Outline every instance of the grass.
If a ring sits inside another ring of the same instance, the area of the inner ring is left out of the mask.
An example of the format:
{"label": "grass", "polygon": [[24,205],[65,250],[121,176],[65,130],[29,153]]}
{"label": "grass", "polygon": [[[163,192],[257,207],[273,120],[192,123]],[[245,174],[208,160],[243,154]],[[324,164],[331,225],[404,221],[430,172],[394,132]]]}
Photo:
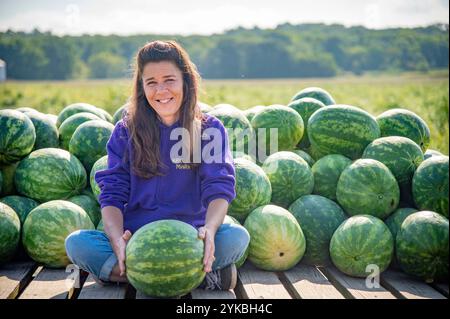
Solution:
{"label": "grass", "polygon": [[[369,75],[360,77],[350,76],[344,76],[331,79],[294,79],[260,80],[203,80],[200,101],[213,105],[221,103],[230,103],[242,109],[246,109],[255,105],[288,104],[292,96],[301,89],[311,86],[319,86],[329,91],[338,103],[358,106],[376,116],[388,109],[402,107],[413,111],[426,121],[430,129],[432,138],[430,148],[449,154],[449,146],[448,140],[449,132],[448,117],[449,109],[449,79],[448,70],[429,74],[377,75]],[[45,113],[58,114],[61,109],[67,105],[76,102],[87,102],[103,108],[112,114],[125,102],[131,91],[131,80],[92,80],[88,81],[57,81],[35,82],[9,81],[0,85],[0,108],[6,108],[24,106],[29,106]]]}

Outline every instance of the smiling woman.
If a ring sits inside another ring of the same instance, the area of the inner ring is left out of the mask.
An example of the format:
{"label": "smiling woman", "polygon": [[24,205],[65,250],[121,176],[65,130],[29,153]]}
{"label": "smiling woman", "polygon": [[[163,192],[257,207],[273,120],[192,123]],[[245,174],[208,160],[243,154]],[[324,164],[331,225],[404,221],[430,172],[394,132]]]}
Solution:
{"label": "smiling woman", "polygon": [[[230,290],[236,285],[237,273],[234,263],[243,256],[249,242],[249,235],[243,226],[223,223],[229,204],[235,197],[235,170],[228,142],[227,132],[219,120],[200,111],[197,99],[200,78],[195,66],[181,46],[172,41],[155,41],[147,44],[139,50],[136,59],[132,93],[126,115],[117,123],[107,146],[108,156],[108,169],[95,173],[95,179],[101,190],[99,197],[105,233],[97,231],[79,231],[71,234],[66,240],[66,248],[69,258],[81,268],[93,274],[96,279],[108,282],[127,281],[126,269],[131,283],[145,291],[158,291],[158,296],[169,296],[173,288],[197,286],[204,276],[201,288]],[[166,226],[156,230],[155,235],[144,235],[142,230],[144,225],[161,220],[178,220],[194,227],[198,238],[184,238],[184,233],[177,228],[169,232]],[[202,140],[212,129],[219,132],[219,148],[209,155],[213,160],[202,158],[200,163],[194,161],[194,141],[200,144],[200,152],[209,143],[209,139]],[[179,141],[173,139],[173,132],[181,129],[187,132],[191,143],[187,143],[188,156],[181,161],[173,156],[172,149],[178,146]],[[138,254],[127,243],[133,235],[133,241],[152,243]],[[186,283],[186,263],[192,266],[199,276]],[[201,260],[193,260],[194,254],[187,245],[189,241],[192,247],[200,247]],[[149,264],[162,266],[158,268],[148,268]],[[174,282],[172,278],[180,278],[181,282]],[[145,287],[153,284],[157,287]],[[161,292],[158,287],[165,287]]]}

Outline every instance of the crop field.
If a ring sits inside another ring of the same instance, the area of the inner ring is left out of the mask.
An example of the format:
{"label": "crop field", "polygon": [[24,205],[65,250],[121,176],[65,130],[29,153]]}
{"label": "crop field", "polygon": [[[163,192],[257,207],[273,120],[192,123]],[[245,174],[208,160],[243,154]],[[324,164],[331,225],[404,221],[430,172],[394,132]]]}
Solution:
{"label": "crop field", "polygon": [[[310,86],[319,86],[331,93],[337,103],[357,106],[366,110],[375,116],[388,109],[397,108],[406,108],[416,113],[426,121],[431,131],[431,148],[449,155],[449,145],[448,141],[449,131],[448,119],[449,109],[449,79],[448,70],[429,74],[405,74],[396,76],[390,75],[370,75],[361,77],[347,76],[326,79],[232,80],[203,80],[200,100],[213,106],[219,103],[230,103],[242,109],[246,109],[255,105],[288,104],[291,98],[297,91]],[[9,81],[0,85],[0,109],[27,106],[32,107],[44,113],[58,114],[62,108],[69,104],[77,102],[86,102],[103,108],[112,114],[125,102],[131,91],[131,80],[122,79],[120,80],[58,81],[39,81],[35,82],[27,81]]]}

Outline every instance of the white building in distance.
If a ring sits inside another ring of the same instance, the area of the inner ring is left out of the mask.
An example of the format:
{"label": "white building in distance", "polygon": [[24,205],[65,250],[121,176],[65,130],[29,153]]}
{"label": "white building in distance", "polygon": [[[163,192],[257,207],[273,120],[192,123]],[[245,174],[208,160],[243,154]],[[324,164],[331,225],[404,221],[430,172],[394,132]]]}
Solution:
{"label": "white building in distance", "polygon": [[0,59],[0,82],[6,81],[6,62]]}

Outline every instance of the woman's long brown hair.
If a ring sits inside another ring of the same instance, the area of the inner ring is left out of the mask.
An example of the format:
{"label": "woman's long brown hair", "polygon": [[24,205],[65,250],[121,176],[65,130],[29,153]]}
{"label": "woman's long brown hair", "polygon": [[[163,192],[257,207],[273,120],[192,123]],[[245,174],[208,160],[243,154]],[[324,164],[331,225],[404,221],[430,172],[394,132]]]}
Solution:
{"label": "woman's long brown hair", "polygon": [[186,51],[176,41],[154,41],[148,43],[139,50],[136,56],[132,93],[129,103],[125,122],[128,128],[133,146],[133,159],[131,166],[133,173],[144,178],[150,178],[157,175],[162,175],[161,168],[164,167],[160,157],[160,133],[157,115],[146,99],[143,86],[142,73],[145,65],[150,62],[155,62],[168,61],[173,63],[178,67],[182,74],[183,82],[183,95],[182,104],[180,110],[180,126],[188,130],[190,138],[187,144],[190,154],[191,164],[193,156],[193,149],[198,137],[202,115],[197,103],[197,98],[199,87],[200,77],[195,66],[191,61]]}

